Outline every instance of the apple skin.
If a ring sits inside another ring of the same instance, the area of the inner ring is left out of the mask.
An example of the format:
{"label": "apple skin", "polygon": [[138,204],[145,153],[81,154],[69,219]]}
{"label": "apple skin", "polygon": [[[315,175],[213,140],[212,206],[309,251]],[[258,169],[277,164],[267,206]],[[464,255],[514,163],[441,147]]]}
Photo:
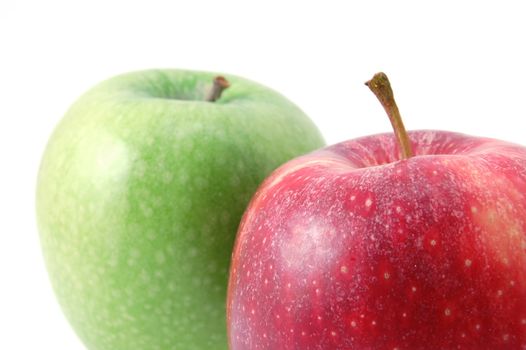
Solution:
{"label": "apple skin", "polygon": [[86,346],[94,350],[173,349],[227,349],[225,300],[231,251],[242,214],[257,187],[271,171],[288,160],[322,146],[323,141],[318,130],[299,108],[274,91],[248,80],[228,75],[231,86],[215,103],[203,101],[216,73],[171,70],[149,70],[122,75],[104,82],[88,92],[73,105],[52,135],[44,154],[38,179],[37,214],[43,252],[53,287],[65,314]]}
{"label": "apple skin", "polygon": [[526,148],[501,141],[441,131],[417,131],[408,133],[416,156],[399,161],[395,137],[390,134],[375,135],[337,144],[290,161],[274,172],[260,187],[244,215],[235,244],[229,284],[227,314],[231,349],[522,349],[526,347]]}

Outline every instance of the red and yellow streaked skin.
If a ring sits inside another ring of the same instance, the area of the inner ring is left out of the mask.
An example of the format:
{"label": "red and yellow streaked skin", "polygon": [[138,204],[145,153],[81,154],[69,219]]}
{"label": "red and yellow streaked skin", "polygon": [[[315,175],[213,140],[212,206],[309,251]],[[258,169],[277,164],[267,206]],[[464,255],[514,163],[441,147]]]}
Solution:
{"label": "red and yellow streaked skin", "polygon": [[526,148],[497,140],[439,131],[409,132],[415,156],[405,160],[395,159],[398,149],[393,134],[376,135],[341,143],[293,160],[275,171],[258,190],[245,214],[239,230],[232,261],[227,304],[229,341],[232,350],[250,349],[525,349],[526,342]]}

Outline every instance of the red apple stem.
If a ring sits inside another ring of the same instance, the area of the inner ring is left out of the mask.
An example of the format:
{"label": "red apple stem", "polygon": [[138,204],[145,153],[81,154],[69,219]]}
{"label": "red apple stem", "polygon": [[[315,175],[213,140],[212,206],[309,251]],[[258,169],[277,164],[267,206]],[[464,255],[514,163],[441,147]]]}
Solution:
{"label": "red apple stem", "polygon": [[404,126],[399,110],[395,101],[393,92],[390,83],[386,74],[381,72],[374,75],[373,78],[365,83],[375,95],[381,103],[389,118],[399,145],[401,151],[402,159],[406,159],[413,156],[412,148],[408,134]]}
{"label": "red apple stem", "polygon": [[209,92],[206,98],[206,101],[213,102],[214,102],[220,98],[224,90],[230,87],[230,83],[222,76],[218,76],[214,79],[212,87]]}

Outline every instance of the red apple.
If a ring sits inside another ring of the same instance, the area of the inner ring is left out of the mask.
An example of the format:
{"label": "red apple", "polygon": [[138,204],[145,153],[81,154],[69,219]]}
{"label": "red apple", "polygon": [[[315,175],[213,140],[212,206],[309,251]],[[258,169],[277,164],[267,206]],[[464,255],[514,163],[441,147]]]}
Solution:
{"label": "red apple", "polygon": [[405,133],[391,94],[381,89],[389,84],[384,74],[375,76],[369,85],[382,101],[392,120],[397,135],[381,134],[343,142],[296,159],[282,166],[264,182],[251,202],[241,223],[233,255],[228,296],[228,322],[230,349],[526,349],[526,148],[506,142],[443,131],[418,131]]}

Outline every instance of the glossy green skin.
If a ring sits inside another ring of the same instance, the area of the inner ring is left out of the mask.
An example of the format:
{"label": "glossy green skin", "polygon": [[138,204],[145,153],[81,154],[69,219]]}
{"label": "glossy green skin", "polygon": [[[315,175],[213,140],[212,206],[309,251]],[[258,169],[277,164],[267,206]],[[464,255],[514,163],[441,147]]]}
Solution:
{"label": "glossy green skin", "polygon": [[104,82],[87,93],[73,105],[55,131],[45,151],[38,179],[37,214],[43,252],[54,289],[65,314],[87,347],[94,350],[226,349],[225,301],[229,262],[236,230],[245,207],[261,181],[274,169],[291,158],[321,147],[324,143],[317,128],[296,106],[274,91],[238,77],[227,76],[232,85],[216,103],[203,101],[215,74],[172,70],[153,70],[122,75]]}

